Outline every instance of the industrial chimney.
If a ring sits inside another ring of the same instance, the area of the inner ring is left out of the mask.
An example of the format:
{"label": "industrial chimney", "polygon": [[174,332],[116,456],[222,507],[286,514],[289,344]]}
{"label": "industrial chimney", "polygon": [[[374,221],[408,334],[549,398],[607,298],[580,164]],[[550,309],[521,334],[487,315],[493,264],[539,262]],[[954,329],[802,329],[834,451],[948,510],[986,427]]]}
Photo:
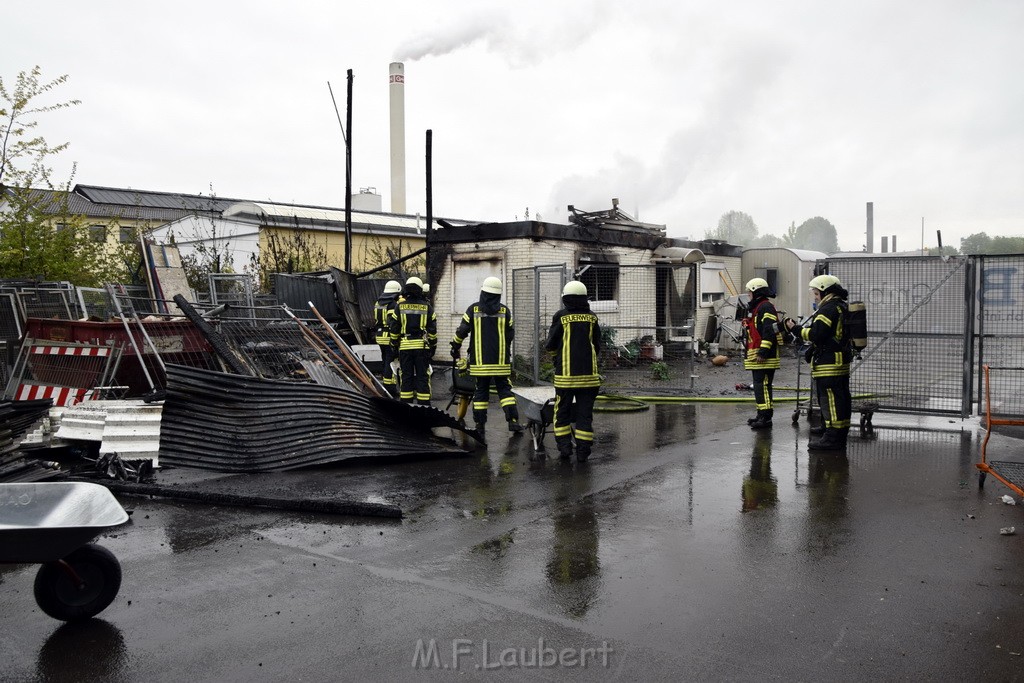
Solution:
{"label": "industrial chimney", "polygon": [[874,240],[873,219],[873,202],[867,202],[867,214],[866,237],[866,253],[874,253],[873,240]]}
{"label": "industrial chimney", "polygon": [[389,66],[390,120],[391,184],[391,212],[402,214],[406,213],[405,139],[404,104],[404,64],[400,62],[392,62]]}

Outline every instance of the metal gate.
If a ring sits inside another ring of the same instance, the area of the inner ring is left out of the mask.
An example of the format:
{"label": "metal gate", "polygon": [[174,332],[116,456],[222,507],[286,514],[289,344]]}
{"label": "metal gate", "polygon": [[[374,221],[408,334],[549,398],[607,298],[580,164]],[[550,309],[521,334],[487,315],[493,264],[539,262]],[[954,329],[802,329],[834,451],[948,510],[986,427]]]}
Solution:
{"label": "metal gate", "polygon": [[1014,419],[1024,419],[1024,255],[975,256],[977,276],[970,281],[976,286],[974,325],[975,355],[975,395],[979,404],[978,414],[985,415],[985,395],[983,365],[991,366],[988,399],[991,403],[992,415]]}
{"label": "metal gate", "polygon": [[545,362],[546,354],[543,347],[552,318],[561,307],[561,291],[568,278],[567,266],[560,264],[531,267],[513,270],[512,308],[515,321],[516,332],[513,344],[513,373],[520,378],[536,384],[544,380],[550,382],[552,369],[550,361]]}
{"label": "metal gate", "polygon": [[[593,312],[598,315],[602,331],[602,351],[599,358],[599,371],[604,378],[602,386],[605,393],[648,394],[676,394],[691,389],[695,343],[693,333],[696,298],[694,265],[627,265],[602,263],[585,265],[575,276],[587,285]],[[563,265],[513,270],[513,308],[517,328],[513,354],[516,373],[532,383],[551,382],[553,369],[543,346],[554,313],[561,308],[561,289],[570,274]]]}
{"label": "metal gate", "polygon": [[898,257],[833,258],[827,261],[828,272],[838,277],[850,293],[849,301],[863,301],[867,307],[868,347],[852,366],[851,387],[854,394],[869,395],[885,410],[932,414],[949,414],[965,417],[971,413],[971,281],[972,266],[969,257]]}

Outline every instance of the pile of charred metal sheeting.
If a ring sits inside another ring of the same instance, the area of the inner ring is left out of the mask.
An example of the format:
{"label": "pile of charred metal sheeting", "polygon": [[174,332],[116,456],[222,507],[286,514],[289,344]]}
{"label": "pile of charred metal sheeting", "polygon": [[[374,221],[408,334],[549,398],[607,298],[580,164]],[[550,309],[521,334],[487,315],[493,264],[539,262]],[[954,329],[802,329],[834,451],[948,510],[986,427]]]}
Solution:
{"label": "pile of charred metal sheeting", "polygon": [[0,482],[36,482],[62,477],[63,473],[46,466],[38,460],[26,457],[26,452],[21,446],[24,437],[38,422],[46,417],[52,404],[50,399],[26,401],[8,401],[0,402]]}
{"label": "pile of charred metal sheeting", "polygon": [[160,463],[226,472],[255,472],[282,471],[330,464],[356,457],[466,454],[451,441],[434,436],[430,429],[440,426],[465,431],[451,415],[437,409],[408,405],[393,399],[367,396],[353,389],[244,376],[175,365],[167,365],[167,392],[162,414]]}

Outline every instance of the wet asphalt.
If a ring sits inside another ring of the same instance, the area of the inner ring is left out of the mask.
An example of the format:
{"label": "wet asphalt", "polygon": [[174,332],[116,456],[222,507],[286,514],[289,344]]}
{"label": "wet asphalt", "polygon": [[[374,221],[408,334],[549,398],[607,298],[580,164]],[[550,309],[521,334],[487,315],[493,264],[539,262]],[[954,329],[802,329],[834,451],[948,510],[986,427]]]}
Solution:
{"label": "wet asphalt", "polygon": [[[874,439],[851,438],[846,457],[807,452],[807,424],[792,425],[784,407],[770,433],[746,428],[749,404],[657,404],[645,412],[597,414],[595,455],[585,464],[558,461],[550,432],[545,438],[549,459],[536,459],[529,436],[508,436],[495,406],[488,427],[488,447],[461,458],[353,463],[322,470],[254,476],[166,470],[158,478],[165,483],[278,496],[332,497],[399,504],[406,515],[399,521],[223,507],[121,495],[132,521],[98,540],[121,560],[125,577],[118,598],[97,618],[81,625],[62,625],[37,609],[32,592],[35,565],[0,566],[0,681],[180,681],[501,680],[1017,680],[1024,664],[1024,509],[1000,501],[1009,491],[991,478],[979,492],[975,467],[982,441],[975,421],[876,415]],[[990,458],[1021,455],[1021,441],[996,435],[989,445]],[[1018,535],[999,534],[1014,525]]]}

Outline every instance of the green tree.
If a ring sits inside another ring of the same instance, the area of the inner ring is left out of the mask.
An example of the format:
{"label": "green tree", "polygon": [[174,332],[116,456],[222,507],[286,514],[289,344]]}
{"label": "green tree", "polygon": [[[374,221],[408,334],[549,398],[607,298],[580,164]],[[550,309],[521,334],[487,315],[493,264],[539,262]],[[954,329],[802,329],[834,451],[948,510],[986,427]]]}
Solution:
{"label": "green tree", "polygon": [[743,212],[737,211],[728,211],[719,219],[717,229],[706,231],[706,239],[724,241],[730,244],[741,245],[751,245],[758,235],[758,228],[751,216]]}
{"label": "green tree", "polygon": [[792,236],[793,246],[795,248],[819,251],[829,254],[839,251],[837,232],[835,227],[827,219],[817,216],[805,221],[795,229]]}
{"label": "green tree", "polygon": [[984,232],[980,232],[961,239],[960,251],[964,254],[1017,254],[1024,253],[1024,237],[1012,237],[1002,236],[990,237]]}
{"label": "green tree", "polygon": [[799,248],[797,245],[797,229],[794,221],[793,221],[781,238],[782,246],[793,248]]}
{"label": "green tree", "polygon": [[775,235],[768,233],[760,235],[747,246],[764,248],[771,247],[779,247],[788,246],[784,243],[783,239]]}
{"label": "green tree", "polygon": [[6,277],[69,281],[81,286],[100,286],[118,272],[117,265],[104,240],[94,239],[83,217],[71,214],[68,203],[75,167],[66,182],[58,188],[53,185],[48,159],[69,147],[67,142],[51,146],[37,131],[37,115],[75,106],[80,101],[74,100],[46,104],[39,102],[68,80],[67,74],[48,82],[43,80],[40,67],[36,66],[30,72],[19,72],[12,88],[0,78],[0,214],[0,270]]}
{"label": "green tree", "polygon": [[52,189],[50,181],[50,168],[45,164],[48,158],[68,148],[67,142],[51,146],[41,135],[33,135],[38,125],[36,115],[79,105],[80,100],[71,100],[49,104],[39,104],[39,99],[67,81],[68,75],[63,75],[49,82],[41,81],[41,68],[37,65],[29,72],[22,71],[17,75],[13,91],[0,79],[0,185],[29,187],[31,183],[42,183]]}
{"label": "green tree", "polygon": [[268,231],[265,241],[258,252],[251,255],[249,270],[256,276],[262,291],[271,291],[272,275],[276,273],[293,273],[312,272],[326,270],[329,265],[326,247],[317,241],[314,233],[296,225],[295,229],[286,233],[272,231]]}
{"label": "green tree", "polygon": [[83,217],[72,214],[68,209],[68,195],[67,191],[45,192],[24,188],[5,188],[5,209],[0,215],[0,271],[7,277],[69,282],[81,286],[98,287],[111,280],[120,272],[114,255],[106,249],[106,244],[95,241]]}

